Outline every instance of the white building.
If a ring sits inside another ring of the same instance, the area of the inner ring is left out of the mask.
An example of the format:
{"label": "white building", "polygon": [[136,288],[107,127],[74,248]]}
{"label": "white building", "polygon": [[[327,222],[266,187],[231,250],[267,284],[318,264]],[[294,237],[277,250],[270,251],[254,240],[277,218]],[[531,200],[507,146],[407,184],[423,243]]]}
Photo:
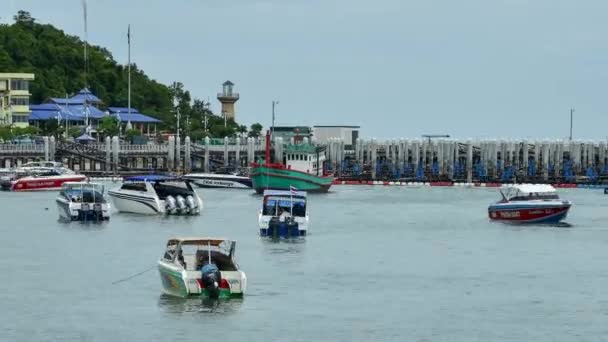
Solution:
{"label": "white building", "polygon": [[336,125],[332,126],[313,126],[313,136],[319,144],[324,144],[328,142],[330,138],[338,138],[344,140],[345,149],[350,150],[354,149],[354,145],[359,135],[360,126],[341,126]]}

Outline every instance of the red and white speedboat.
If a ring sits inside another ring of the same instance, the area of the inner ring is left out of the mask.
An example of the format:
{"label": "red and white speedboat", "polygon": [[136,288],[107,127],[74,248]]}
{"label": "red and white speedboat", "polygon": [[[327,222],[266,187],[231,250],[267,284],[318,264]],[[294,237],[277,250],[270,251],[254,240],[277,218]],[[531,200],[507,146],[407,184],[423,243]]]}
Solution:
{"label": "red and white speedboat", "polygon": [[63,166],[63,164],[58,162],[32,162],[24,164],[20,167],[15,169],[9,174],[3,176],[0,185],[3,190],[14,191],[28,191],[51,190],[57,190],[62,188],[63,183],[68,182],[81,182],[87,180],[87,176],[76,174],[71,170]]}
{"label": "red and white speedboat", "polygon": [[553,223],[557,223],[565,219],[572,204],[570,201],[561,200],[558,195],[555,188],[550,185],[523,184],[521,185],[515,185],[506,187],[500,190],[502,199],[496,203],[490,205],[488,209],[489,218],[492,220],[515,223],[535,223],[539,224]]}

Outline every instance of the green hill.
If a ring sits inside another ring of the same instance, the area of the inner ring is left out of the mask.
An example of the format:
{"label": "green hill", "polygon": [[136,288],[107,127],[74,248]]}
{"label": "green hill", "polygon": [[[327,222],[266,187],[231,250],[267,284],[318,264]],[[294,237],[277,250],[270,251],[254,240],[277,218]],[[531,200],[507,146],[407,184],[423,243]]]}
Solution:
{"label": "green hill", "polygon": [[[51,97],[64,97],[88,86],[107,106],[127,107],[127,66],[117,63],[108,49],[97,46],[88,46],[88,72],[85,82],[84,53],[84,43],[79,37],[67,35],[61,30],[51,25],[38,23],[28,12],[20,11],[14,17],[15,21],[12,25],[0,24],[0,72],[30,72],[35,74],[36,80],[30,84],[31,103],[40,103]],[[134,64],[131,65],[132,106],[144,113],[163,120],[167,129],[175,129],[175,120],[173,98],[177,100],[183,120],[181,124],[184,133],[198,138],[203,136],[202,124],[204,113],[208,115],[208,127],[211,136],[217,137],[230,136],[248,129],[231,121],[224,127],[223,118],[212,114],[202,101],[196,99],[192,100],[188,91],[184,89],[182,83],[174,82],[170,87],[152,79]]]}

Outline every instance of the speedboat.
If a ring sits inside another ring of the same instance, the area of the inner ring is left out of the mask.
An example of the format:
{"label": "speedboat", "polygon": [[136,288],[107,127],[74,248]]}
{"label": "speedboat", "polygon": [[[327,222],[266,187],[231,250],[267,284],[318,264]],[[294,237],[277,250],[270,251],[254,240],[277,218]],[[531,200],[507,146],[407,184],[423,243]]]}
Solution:
{"label": "speedboat", "polygon": [[73,171],[67,168],[61,162],[48,161],[43,162],[32,162],[24,164],[20,167],[12,169],[10,172],[6,172],[0,179],[0,186],[3,190],[14,191],[28,191],[51,190],[59,190],[65,182],[82,182],[86,180],[86,176],[77,174]]}
{"label": "speedboat", "polygon": [[120,188],[108,192],[116,209],[121,212],[127,212],[141,214],[165,214],[198,215],[204,206],[202,200],[191,186],[190,181],[175,177],[160,175],[145,175],[141,176],[126,177]]}
{"label": "speedboat", "polygon": [[276,190],[265,190],[263,194],[263,203],[262,208],[259,213],[258,219],[260,236],[264,236],[276,238],[284,237],[284,238],[305,236],[307,234],[309,219],[307,208],[307,196],[306,192],[292,190],[288,191]]}
{"label": "speedboat", "polygon": [[104,186],[98,183],[80,182],[67,182],[63,184],[62,189],[56,199],[59,213],[60,219],[68,221],[96,221],[109,220],[110,216],[110,206],[104,197]]}
{"label": "speedboat", "polygon": [[557,223],[565,219],[572,204],[570,201],[560,199],[555,188],[550,185],[523,184],[504,187],[500,191],[502,199],[496,203],[490,205],[488,209],[488,215],[491,220],[516,223]]}
{"label": "speedboat", "polygon": [[234,172],[219,172],[217,173],[192,173],[184,175],[183,178],[191,180],[192,183],[202,188],[222,188],[245,189],[252,189],[252,181],[248,176]]}
{"label": "speedboat", "polygon": [[244,272],[240,270],[234,259],[236,241],[218,238],[194,237],[196,238],[173,238],[168,240],[164,256],[157,262],[163,290],[167,294],[180,297],[200,296],[219,298],[241,297],[246,290],[247,284],[247,278]]}

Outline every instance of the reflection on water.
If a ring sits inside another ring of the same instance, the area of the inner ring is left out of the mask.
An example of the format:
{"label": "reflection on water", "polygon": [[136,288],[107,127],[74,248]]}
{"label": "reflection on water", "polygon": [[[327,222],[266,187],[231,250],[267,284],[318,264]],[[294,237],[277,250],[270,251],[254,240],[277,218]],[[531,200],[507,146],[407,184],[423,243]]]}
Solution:
{"label": "reflection on water", "polygon": [[63,228],[71,230],[87,230],[85,231],[97,230],[95,231],[106,229],[109,224],[109,220],[102,220],[98,221],[94,220],[88,221],[74,221],[62,219],[58,219],[58,222],[62,224]]}
{"label": "reflection on water", "polygon": [[195,297],[185,298],[177,297],[165,294],[161,294],[159,298],[158,305],[161,311],[172,314],[193,313],[201,313],[219,315],[223,315],[235,313],[241,308],[244,298],[216,299]]}
{"label": "reflection on water", "polygon": [[277,239],[261,238],[262,243],[264,244],[265,250],[270,254],[299,254],[303,252],[306,245],[305,242],[306,240],[303,238],[281,239]]}

